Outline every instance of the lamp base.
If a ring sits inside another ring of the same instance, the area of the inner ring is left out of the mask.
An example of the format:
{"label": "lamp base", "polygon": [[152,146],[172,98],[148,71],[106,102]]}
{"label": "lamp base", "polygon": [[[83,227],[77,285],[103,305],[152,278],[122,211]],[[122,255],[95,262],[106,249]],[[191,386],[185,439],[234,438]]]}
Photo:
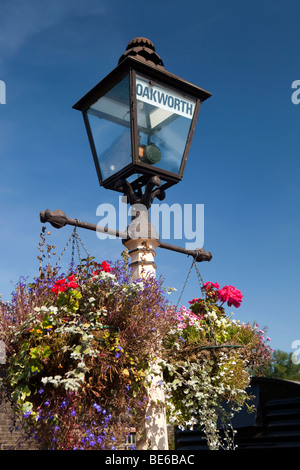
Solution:
{"label": "lamp base", "polygon": [[148,181],[144,193],[135,191],[127,180],[120,180],[116,183],[115,188],[117,190],[124,193],[127,198],[130,205],[139,204],[144,205],[148,209],[150,208],[153,201],[156,196],[160,200],[164,200],[166,195],[164,190],[161,187],[160,189],[161,183],[159,176],[152,176]]}

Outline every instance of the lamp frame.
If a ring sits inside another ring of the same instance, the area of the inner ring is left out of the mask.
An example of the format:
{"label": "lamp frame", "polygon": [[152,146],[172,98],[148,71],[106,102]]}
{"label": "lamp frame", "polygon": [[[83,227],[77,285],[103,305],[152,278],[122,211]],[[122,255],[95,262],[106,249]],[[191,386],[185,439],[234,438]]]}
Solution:
{"label": "lamp frame", "polygon": [[[131,56],[127,56],[124,60],[74,105],[73,108],[82,112],[85,125],[91,149],[98,178],[100,185],[106,188],[122,192],[120,185],[116,184],[121,180],[126,180],[134,174],[140,175],[131,184],[134,191],[138,193],[141,187],[142,189],[152,176],[159,176],[162,181],[161,189],[164,190],[182,180],[196,124],[200,109],[201,103],[211,96],[210,92],[206,91],[201,88],[186,81],[162,68],[156,67]],[[170,172],[140,161],[139,154],[137,110],[136,78],[136,74],[150,82],[151,85],[157,84],[166,87],[171,91],[179,93],[195,101],[195,108],[180,167],[178,174]],[[103,179],[96,149],[87,113],[88,109],[98,100],[102,97],[126,76],[129,76],[130,127],[131,137],[131,163],[127,165],[110,177]]]}

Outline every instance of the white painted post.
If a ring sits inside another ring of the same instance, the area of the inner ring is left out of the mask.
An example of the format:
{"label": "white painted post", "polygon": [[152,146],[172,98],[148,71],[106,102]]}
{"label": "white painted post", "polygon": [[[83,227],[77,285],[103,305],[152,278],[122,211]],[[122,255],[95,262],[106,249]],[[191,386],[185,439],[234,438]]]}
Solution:
{"label": "white painted post", "polygon": [[[159,244],[157,233],[149,222],[149,213],[143,205],[137,213],[137,217],[132,221],[128,229],[131,238],[123,242],[128,250],[131,258],[132,276],[132,281],[140,278],[144,278],[149,275],[156,276],[156,266],[154,261],[155,255],[155,250]],[[149,448],[152,450],[168,450],[168,442],[164,392],[160,384],[162,380],[162,373],[155,359],[151,365],[150,376],[152,380],[148,391],[149,403],[146,410],[145,422],[144,424],[145,428],[143,437],[137,444],[137,450],[145,450]]]}

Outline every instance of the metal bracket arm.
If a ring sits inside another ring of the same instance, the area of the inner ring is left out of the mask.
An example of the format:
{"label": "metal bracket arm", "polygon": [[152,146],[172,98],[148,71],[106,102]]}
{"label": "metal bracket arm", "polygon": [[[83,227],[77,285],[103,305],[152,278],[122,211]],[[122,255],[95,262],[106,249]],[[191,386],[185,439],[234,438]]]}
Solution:
{"label": "metal bracket arm", "polygon": [[[50,223],[54,228],[59,229],[66,225],[70,225],[94,231],[108,234],[125,240],[130,238],[128,232],[111,229],[107,227],[102,227],[98,225],[93,224],[81,221],[77,219],[71,219],[61,210],[56,210],[51,212],[48,208],[47,210],[40,212],[40,221],[43,223]],[[182,247],[177,246],[166,243],[159,240],[158,239],[159,243],[158,247],[169,250],[185,254],[193,257],[196,262],[209,261],[212,259],[212,255],[210,252],[206,252],[203,248],[199,249],[192,250],[188,250]]]}
{"label": "metal bracket arm", "polygon": [[193,257],[195,261],[199,262],[206,261],[211,261],[212,258],[212,254],[210,252],[206,252],[203,248],[192,250],[185,249],[185,248],[173,245],[163,242],[159,241],[159,247],[162,248],[181,253],[188,255]]}
{"label": "metal bracket arm", "polygon": [[54,228],[59,229],[65,226],[65,225],[69,225],[78,227],[94,231],[104,233],[115,236],[119,238],[127,239],[128,237],[127,232],[119,231],[120,230],[111,229],[107,227],[102,227],[98,225],[93,224],[81,221],[77,219],[71,219],[61,210],[56,210],[51,212],[48,208],[47,210],[40,212],[40,221],[43,223],[49,222]]}

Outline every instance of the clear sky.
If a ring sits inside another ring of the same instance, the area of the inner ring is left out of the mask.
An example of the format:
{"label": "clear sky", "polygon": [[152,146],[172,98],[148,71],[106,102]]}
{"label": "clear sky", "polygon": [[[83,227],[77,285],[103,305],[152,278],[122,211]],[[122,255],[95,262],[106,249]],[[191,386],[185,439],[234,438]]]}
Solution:
{"label": "clear sky", "polygon": [[[4,300],[10,300],[10,293],[21,275],[32,279],[38,272],[37,248],[41,226],[39,212],[46,209],[63,209],[69,217],[98,224],[95,208],[102,203],[118,204],[118,195],[99,186],[81,115],[71,106],[112,70],[131,39],[140,35],[151,39],[167,70],[211,92],[213,96],[202,105],[183,181],[167,191],[166,204],[205,204],[205,249],[214,253],[212,262],[197,264],[204,280],[234,285],[244,296],[242,307],[234,310],[234,317],[243,321],[256,321],[262,327],[267,326],[272,348],[293,352],[292,343],[300,338],[299,291],[299,166],[300,105],[292,104],[292,83],[300,78],[300,0],[215,0],[157,1],[146,2],[111,0],[0,0],[0,79],[6,83],[6,104],[0,104],[0,221],[0,291]],[[192,261],[190,257],[157,248],[157,273],[165,278],[165,284],[179,289],[171,298],[176,303]],[[119,258],[123,247],[120,240],[99,240],[93,232],[78,230],[88,251],[99,260]],[[47,240],[61,252],[72,231],[70,226],[57,231],[49,226],[51,233]],[[182,303],[188,306],[188,300],[201,294],[194,271],[182,297]],[[72,253],[68,250],[64,259],[69,262]],[[169,241],[184,246],[184,240]]]}

